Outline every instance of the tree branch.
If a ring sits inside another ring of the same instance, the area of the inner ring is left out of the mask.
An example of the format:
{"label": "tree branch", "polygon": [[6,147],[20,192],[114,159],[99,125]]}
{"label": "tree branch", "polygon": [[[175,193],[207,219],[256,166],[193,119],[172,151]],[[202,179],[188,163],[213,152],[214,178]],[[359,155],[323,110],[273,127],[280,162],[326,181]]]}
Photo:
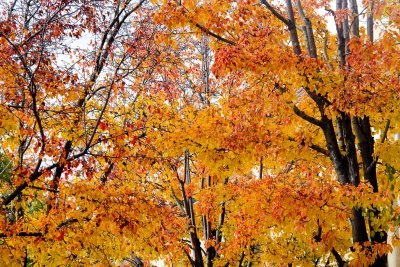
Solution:
{"label": "tree branch", "polygon": [[242,250],[241,256],[238,262],[237,266],[240,267],[242,266],[242,263],[244,259],[245,255],[245,254]]}
{"label": "tree branch", "polygon": [[3,233],[0,233],[0,238],[5,238],[11,236],[28,237],[38,237],[43,236],[43,234],[39,232],[18,232],[20,233],[12,234],[8,235]]}
{"label": "tree branch", "polygon": [[339,267],[343,267],[345,263],[340,255],[335,249],[335,248],[332,247],[331,251],[335,258]]}
{"label": "tree branch", "polygon": [[261,0],[261,3],[265,5],[268,10],[270,10],[273,15],[280,20],[285,24],[288,26],[289,26],[291,22],[287,19],[281,14],[265,0]]}
{"label": "tree branch", "polygon": [[324,149],[318,145],[313,144],[312,143],[309,147],[314,150],[318,152],[323,154],[324,155],[328,157],[330,156],[329,152],[325,149]]}
{"label": "tree branch", "polygon": [[301,19],[302,19],[306,29],[305,31],[306,33],[306,41],[308,45],[309,49],[309,55],[313,58],[317,58],[317,52],[312,25],[311,21],[309,19],[305,14],[302,7],[301,2],[302,1],[298,0],[297,3],[298,10],[300,14]]}
{"label": "tree branch", "polygon": [[203,32],[221,41],[229,44],[233,46],[237,45],[236,44],[236,42],[229,40],[221,36],[214,33],[197,23],[195,23],[195,26],[199,28]]}
{"label": "tree branch", "polygon": [[292,107],[295,114],[305,120],[311,123],[322,128],[324,127],[324,125],[322,121],[315,118],[311,116],[310,116],[304,112],[299,109],[296,105],[293,105]]}
{"label": "tree branch", "polygon": [[[18,196],[18,194],[22,192],[27,186],[28,188],[28,184],[26,181],[20,185],[11,193],[7,197],[3,197],[3,201],[0,204],[0,209],[4,209],[14,198]],[[39,161],[34,171],[29,177],[29,181],[32,182],[36,181],[43,173],[43,170],[39,171],[39,170],[41,163],[41,159],[39,159]],[[88,153],[84,151],[79,153],[72,156],[65,161],[68,162],[81,157],[87,154]],[[59,166],[59,162],[57,162],[45,168],[45,170],[50,171]]]}
{"label": "tree branch", "polygon": [[105,185],[107,181],[108,177],[111,173],[112,170],[114,166],[114,163],[112,162],[110,163],[109,164],[109,165],[106,171],[102,176],[100,180],[100,182],[103,184],[101,185]]}
{"label": "tree branch", "polygon": [[387,135],[390,125],[390,120],[388,119],[387,118],[386,123],[384,130],[382,134],[381,143],[382,144],[384,143],[387,137]]}

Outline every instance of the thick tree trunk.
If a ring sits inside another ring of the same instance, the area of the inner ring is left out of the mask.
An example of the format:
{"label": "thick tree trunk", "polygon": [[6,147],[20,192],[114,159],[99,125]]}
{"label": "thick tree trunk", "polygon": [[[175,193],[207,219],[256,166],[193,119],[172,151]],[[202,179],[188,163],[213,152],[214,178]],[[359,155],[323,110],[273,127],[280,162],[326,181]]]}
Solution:
{"label": "thick tree trunk", "polygon": [[194,232],[190,232],[190,237],[192,246],[192,250],[194,254],[194,259],[192,263],[193,267],[204,267],[204,264],[202,256],[201,245],[199,240],[197,236]]}
{"label": "thick tree trunk", "polygon": [[[345,143],[346,153],[344,158],[340,152],[332,121],[325,118],[324,121],[325,122],[324,131],[328,151],[329,151],[331,160],[337,173],[339,182],[342,184],[346,184],[350,183],[356,187],[359,183],[359,170],[355,145],[355,140],[350,121],[349,115],[343,113],[338,123],[340,123],[343,130]],[[353,242],[357,242],[362,243],[369,240],[364,217],[363,217],[361,209],[357,208],[353,208],[351,221]]]}
{"label": "thick tree trunk", "polygon": [[[357,148],[361,155],[363,166],[364,179],[370,182],[373,188],[374,192],[378,192],[378,185],[376,171],[376,163],[373,157],[374,149],[374,140],[371,131],[371,126],[368,118],[354,118],[342,111],[337,119],[338,137],[336,134],[335,129],[331,120],[327,118],[324,111],[325,107],[324,97],[309,90],[306,92],[316,103],[320,111],[321,120],[309,119],[308,121],[322,128],[325,138],[327,149],[339,181],[342,185],[351,184],[354,186],[358,186],[361,180],[360,175],[359,163],[357,157]],[[354,37],[359,37],[359,23],[357,1],[353,0],[349,0],[351,9],[353,16],[350,24],[348,15],[341,21],[336,21],[339,66],[344,69],[348,68],[346,55],[350,52],[348,45],[350,38],[350,30]],[[272,7],[267,1],[263,0],[262,3],[281,21],[288,27],[294,53],[302,60],[302,54],[300,44],[297,33],[295,18],[291,0],[286,0],[287,14],[287,19],[283,16]],[[367,230],[365,219],[360,208],[353,207],[351,220],[353,242],[361,244],[370,240]],[[306,41],[307,50],[311,58],[317,58],[313,32],[311,23],[302,9],[301,2],[297,0],[297,8],[304,25],[304,30]],[[385,243],[387,236],[385,232],[375,232],[373,227],[369,224],[371,233],[371,241],[379,243]],[[371,11],[367,20],[368,32],[371,42],[373,41],[373,17]],[[337,0],[336,5],[337,11],[342,10],[347,10],[349,6],[348,0]],[[387,266],[387,261],[386,256],[378,257],[372,266]],[[374,215],[378,217],[379,211],[373,209]],[[356,140],[358,140],[358,147],[356,147]],[[373,1],[370,9],[373,10]]]}
{"label": "thick tree trunk", "polygon": [[185,190],[185,183],[190,184],[191,182],[189,159],[190,155],[187,149],[184,156],[184,180],[180,181],[183,201],[184,202],[185,212],[189,220],[189,234],[191,243],[192,257],[194,257],[190,259],[193,267],[204,267],[204,263],[203,261],[201,244],[197,234],[195,217],[193,207],[193,200],[191,196],[187,196]]}
{"label": "thick tree trunk", "polygon": [[352,214],[353,216],[350,221],[351,221],[352,230],[353,242],[354,243],[361,243],[368,241],[368,235],[367,233],[365,220],[362,214],[362,212],[360,208],[353,208],[352,210]]}

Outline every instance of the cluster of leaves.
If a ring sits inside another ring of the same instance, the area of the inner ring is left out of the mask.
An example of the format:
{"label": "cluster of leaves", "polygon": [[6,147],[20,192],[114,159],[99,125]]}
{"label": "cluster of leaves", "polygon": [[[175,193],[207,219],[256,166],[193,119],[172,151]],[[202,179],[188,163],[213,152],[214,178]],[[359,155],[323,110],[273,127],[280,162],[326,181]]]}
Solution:
{"label": "cluster of leaves", "polygon": [[[220,266],[247,266],[264,264],[311,265],[346,264],[379,266],[393,247],[386,242],[387,232],[399,226],[400,210],[395,204],[399,196],[399,145],[396,137],[400,129],[400,120],[396,108],[399,104],[399,37],[398,2],[363,2],[363,10],[355,1],[337,0],[337,10],[331,10],[329,1],[286,1],[286,5],[273,5],[267,1],[148,1],[143,0],[99,1],[73,0],[59,1],[14,0],[1,2],[0,27],[0,138],[1,155],[0,162],[0,262],[5,266],[35,265],[150,265],[160,259],[167,265]],[[326,17],[334,17],[337,35],[327,29]],[[370,22],[383,25],[374,38]],[[359,26],[359,17],[367,17],[368,27]]]}

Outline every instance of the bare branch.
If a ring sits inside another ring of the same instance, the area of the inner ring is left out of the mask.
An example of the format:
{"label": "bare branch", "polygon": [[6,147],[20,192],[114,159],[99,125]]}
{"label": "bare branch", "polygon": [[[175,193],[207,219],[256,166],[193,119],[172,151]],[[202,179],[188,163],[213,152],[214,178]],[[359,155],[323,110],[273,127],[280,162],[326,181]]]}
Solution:
{"label": "bare branch", "polygon": [[147,0],[142,0],[128,12],[120,19],[124,10],[124,9],[117,13],[107,29],[103,34],[101,42],[96,59],[96,62],[92,73],[84,88],[84,93],[83,97],[79,99],[77,103],[77,107],[82,107],[85,101],[85,99],[89,93],[89,87],[93,85],[96,81],[99,75],[102,70],[109,55],[110,48],[112,45],[119,31],[123,24],[130,15],[138,9]]}

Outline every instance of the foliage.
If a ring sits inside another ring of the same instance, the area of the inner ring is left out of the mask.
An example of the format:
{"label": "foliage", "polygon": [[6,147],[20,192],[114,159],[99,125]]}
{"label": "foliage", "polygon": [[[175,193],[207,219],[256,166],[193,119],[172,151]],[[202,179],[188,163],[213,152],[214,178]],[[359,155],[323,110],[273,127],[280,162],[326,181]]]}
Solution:
{"label": "foliage", "polygon": [[10,159],[3,153],[1,153],[0,156],[0,183],[12,183],[11,177],[12,175],[12,164]]}
{"label": "foliage", "polygon": [[[399,104],[399,4],[395,1],[365,1],[358,7],[356,1],[338,0],[334,11],[329,1],[287,1],[283,4],[260,1],[144,1],[89,1],[85,0],[47,1],[16,0],[1,2],[0,29],[0,145],[3,149],[1,164],[6,165],[1,175],[0,262],[6,266],[41,266],[122,265],[149,266],[158,259],[171,266],[247,266],[264,264],[298,266],[343,264],[383,266],[392,247],[386,241],[388,232],[399,225],[400,210],[396,205],[399,195],[399,116],[396,108]],[[334,18],[336,33],[328,28],[328,19]]]}

